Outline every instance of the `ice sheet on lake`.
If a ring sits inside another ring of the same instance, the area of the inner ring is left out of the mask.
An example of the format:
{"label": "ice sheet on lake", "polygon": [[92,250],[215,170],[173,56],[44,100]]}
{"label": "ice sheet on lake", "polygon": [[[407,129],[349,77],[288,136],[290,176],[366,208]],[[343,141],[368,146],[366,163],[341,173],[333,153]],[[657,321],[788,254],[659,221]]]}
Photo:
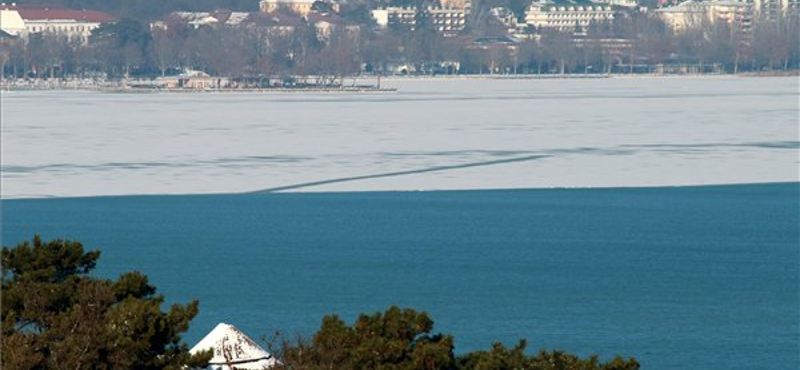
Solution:
{"label": "ice sheet on lake", "polygon": [[800,152],[797,78],[667,78],[568,80],[432,80],[384,82],[400,89],[394,94],[159,94],[135,95],[65,92],[3,92],[2,121],[2,194],[3,198],[140,194],[170,194],[286,191],[335,191],[647,186],[798,181],[798,156]]}

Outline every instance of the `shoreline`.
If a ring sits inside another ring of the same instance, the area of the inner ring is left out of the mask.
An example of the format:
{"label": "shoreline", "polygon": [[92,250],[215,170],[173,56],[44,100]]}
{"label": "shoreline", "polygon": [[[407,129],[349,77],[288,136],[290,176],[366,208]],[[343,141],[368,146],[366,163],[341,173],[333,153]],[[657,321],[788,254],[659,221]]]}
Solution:
{"label": "shoreline", "polygon": [[18,86],[12,87],[0,86],[0,92],[6,93],[27,92],[40,92],[44,91],[61,92],[105,93],[114,94],[207,94],[220,93],[220,94],[231,93],[275,94],[298,93],[387,93],[396,92],[397,88],[383,88],[359,86],[351,87],[331,87],[327,88],[323,87],[293,88],[231,88],[213,89],[149,88],[140,87],[96,86],[75,86],[54,85],[50,86]]}
{"label": "shoreline", "polygon": [[[73,91],[103,93],[143,94],[170,93],[306,93],[382,93],[399,91],[394,87],[378,87],[377,83],[372,85],[295,87],[251,88],[171,88],[141,87],[152,83],[152,80],[133,80],[128,84],[116,81],[107,81],[80,79],[50,81],[46,80],[3,80],[0,84],[0,92],[53,91]],[[513,80],[592,80],[615,79],[712,79],[800,77],[800,69],[791,71],[745,72],[734,74],[494,74],[474,75],[476,74],[385,76],[381,76],[380,80],[392,82],[405,81],[427,81],[494,80],[504,81]],[[378,81],[377,76],[362,76],[355,79],[367,82]]]}
{"label": "shoreline", "polygon": [[749,77],[796,77],[800,76],[800,70],[794,70],[790,71],[756,72],[746,72],[735,74],[728,74],[724,73],[718,74],[709,73],[703,74],[562,74],[524,74],[470,75],[466,74],[462,75],[435,75],[403,76],[384,76],[381,80],[388,81],[412,81],[435,80],[584,80],[607,79],[715,79]]}

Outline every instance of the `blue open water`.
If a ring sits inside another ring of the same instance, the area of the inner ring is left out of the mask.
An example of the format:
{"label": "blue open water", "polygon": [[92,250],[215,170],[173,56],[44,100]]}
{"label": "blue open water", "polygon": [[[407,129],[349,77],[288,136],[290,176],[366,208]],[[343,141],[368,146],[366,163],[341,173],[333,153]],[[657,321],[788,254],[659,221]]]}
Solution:
{"label": "blue open water", "polygon": [[435,330],[455,334],[458,353],[488,347],[495,339],[512,345],[518,338],[528,338],[531,348],[559,348],[584,354],[636,356],[646,369],[800,369],[798,342],[799,313],[798,273],[800,184],[799,183],[668,188],[524,190],[110,197],[10,200],[2,201],[2,243],[8,247],[39,233],[46,239],[59,237],[80,240],[89,248],[103,251],[97,274],[110,277],[132,269],[143,271],[170,301],[201,300],[201,313],[184,339],[191,345],[220,321],[230,322],[256,337],[273,329],[309,334],[317,328],[323,315],[334,312],[351,322],[359,312],[374,312],[395,304],[427,311],[436,322]]}

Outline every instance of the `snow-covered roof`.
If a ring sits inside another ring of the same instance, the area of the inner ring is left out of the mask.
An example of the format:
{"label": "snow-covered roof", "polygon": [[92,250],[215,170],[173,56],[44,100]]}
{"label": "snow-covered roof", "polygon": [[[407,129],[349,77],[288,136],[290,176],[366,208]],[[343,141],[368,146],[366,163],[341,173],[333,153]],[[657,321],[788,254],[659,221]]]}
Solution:
{"label": "snow-covered roof", "polygon": [[263,0],[259,3],[270,3],[291,4],[298,4],[303,3],[312,4],[318,0]]}
{"label": "snow-covered roof", "polygon": [[249,17],[250,13],[246,12],[232,12],[229,17],[225,23],[225,24],[232,25],[239,25]]}
{"label": "snow-covered roof", "polygon": [[203,71],[193,70],[187,69],[177,77],[189,78],[192,77],[209,77],[211,76],[207,73]]}
{"label": "snow-covered roof", "polygon": [[211,12],[195,12],[177,11],[172,13],[166,18],[197,27],[216,24],[223,24],[231,26],[236,26],[247,20],[250,15],[248,12],[233,12],[229,10],[222,9],[218,9]]}
{"label": "snow-covered roof", "polygon": [[197,26],[204,25],[214,24],[220,21],[209,12],[186,12],[180,11],[178,12],[174,12],[171,14],[174,18],[191,25]]}
{"label": "snow-covered roof", "polygon": [[280,363],[274,357],[237,328],[229,324],[221,323],[189,350],[193,354],[209,349],[213,349],[213,356],[209,362],[209,370],[233,370],[233,368],[241,370],[261,370],[271,368]]}

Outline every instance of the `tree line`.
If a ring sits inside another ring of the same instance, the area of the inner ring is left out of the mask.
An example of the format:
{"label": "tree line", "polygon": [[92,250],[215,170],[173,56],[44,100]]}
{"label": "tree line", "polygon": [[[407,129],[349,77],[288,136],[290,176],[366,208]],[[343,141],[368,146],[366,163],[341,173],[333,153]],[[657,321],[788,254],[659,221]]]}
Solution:
{"label": "tree line", "polygon": [[[212,357],[210,350],[192,355],[180,336],[188,330],[190,321],[198,314],[199,303],[173,304],[167,312],[161,309],[165,299],[142,273],[126,272],[115,280],[90,276],[100,256],[98,251],[85,251],[82,243],[58,239],[46,242],[35,236],[33,240],[2,248],[2,293],[0,359],[5,370],[102,369],[176,370],[204,368]],[[605,362],[594,356],[584,358],[562,351],[541,350],[533,356],[526,352],[527,343],[523,340],[510,349],[499,343],[486,350],[454,355],[454,336],[433,332],[434,322],[423,312],[392,307],[384,312],[360,315],[353,325],[348,325],[336,315],[325,316],[318,332],[309,338],[289,338],[279,335],[271,337],[267,346],[282,362],[276,370],[320,370],[324,369],[353,370],[505,370],[520,369],[543,370],[638,370],[640,365],[634,358],[615,357]]]}
{"label": "tree line", "polygon": [[359,370],[370,369],[393,370],[617,370],[638,370],[641,366],[635,359],[618,356],[603,362],[595,355],[584,358],[559,350],[540,350],[534,355],[526,353],[527,341],[521,340],[511,348],[495,342],[490,349],[471,352],[461,355],[454,355],[454,336],[433,332],[434,322],[426,313],[392,306],[384,312],[360,315],[352,325],[348,325],[336,315],[325,316],[318,332],[309,339],[297,338],[290,340],[272,340],[270,347],[284,363],[277,370]]}
{"label": "tree line", "polygon": [[360,27],[332,27],[323,34],[312,23],[300,18],[291,32],[258,23],[236,26],[205,26],[196,28],[172,23],[166,30],[128,18],[97,28],[87,42],[55,34],[32,34],[26,41],[16,40],[0,43],[0,64],[6,78],[46,78],[108,76],[112,78],[129,77],[152,77],[178,73],[184,69],[201,70],[213,75],[235,77],[314,76],[334,79],[366,73],[384,74],[401,73],[437,74],[534,73],[650,73],[659,65],[713,66],[719,72],[800,69],[800,22],[797,17],[787,17],[776,20],[757,19],[750,32],[743,32],[723,22],[705,22],[681,31],[674,31],[661,20],[648,14],[632,13],[611,23],[599,23],[579,32],[529,28],[529,39],[521,41],[507,39],[503,26],[491,21],[469,28],[463,35],[444,37],[431,28],[377,30],[365,24]]}

